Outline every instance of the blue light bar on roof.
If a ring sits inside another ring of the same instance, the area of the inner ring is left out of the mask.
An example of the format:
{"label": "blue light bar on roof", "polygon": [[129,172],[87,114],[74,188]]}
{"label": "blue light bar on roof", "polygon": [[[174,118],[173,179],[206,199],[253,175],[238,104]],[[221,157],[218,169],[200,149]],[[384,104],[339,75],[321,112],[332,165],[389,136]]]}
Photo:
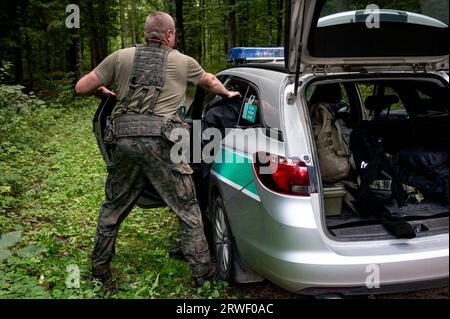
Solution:
{"label": "blue light bar on roof", "polygon": [[238,47],[231,49],[228,58],[228,62],[239,62],[248,61],[269,60],[279,60],[284,59],[284,47]]}

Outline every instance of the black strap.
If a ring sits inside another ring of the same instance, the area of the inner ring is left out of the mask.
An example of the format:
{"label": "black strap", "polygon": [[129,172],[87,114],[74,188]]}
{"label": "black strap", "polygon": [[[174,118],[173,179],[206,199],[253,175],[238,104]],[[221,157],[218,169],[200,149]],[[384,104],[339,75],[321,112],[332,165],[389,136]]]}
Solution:
{"label": "black strap", "polygon": [[150,88],[148,85],[144,85],[146,86],[143,86],[137,106],[138,109],[141,109],[141,107],[144,103],[145,98],[147,95]]}
{"label": "black strap", "polygon": [[155,87],[155,93],[150,104],[148,112],[153,113],[155,107],[160,95],[162,88],[158,86],[159,87]]}
{"label": "black strap", "polygon": [[137,81],[136,77],[133,77],[131,81],[130,88],[124,103],[125,109],[128,113],[128,108],[132,98],[137,88]]}

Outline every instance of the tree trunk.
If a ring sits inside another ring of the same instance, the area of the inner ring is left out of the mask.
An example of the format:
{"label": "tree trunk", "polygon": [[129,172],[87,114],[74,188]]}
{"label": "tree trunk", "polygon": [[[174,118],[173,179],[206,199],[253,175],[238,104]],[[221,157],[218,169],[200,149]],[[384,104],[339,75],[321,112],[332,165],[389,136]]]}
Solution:
{"label": "tree trunk", "polygon": [[69,47],[69,69],[74,75],[73,82],[75,83],[79,81],[83,75],[83,64],[81,38],[80,34],[79,29],[73,29],[72,36],[72,42]]}
{"label": "tree trunk", "polygon": [[29,85],[28,89],[31,91],[32,91],[34,86],[33,71],[33,63],[32,58],[31,45],[28,33],[26,32],[25,36],[26,48],[26,52],[27,66],[29,81]]}
{"label": "tree trunk", "polygon": [[230,8],[229,7],[228,22],[228,34],[227,45],[226,50],[228,55],[229,50],[234,47],[236,46],[236,15],[235,4],[236,6],[235,0],[227,0],[227,3]]}
{"label": "tree trunk", "polygon": [[211,66],[213,63],[213,56],[212,58],[213,52],[213,45],[212,30],[211,25],[212,24],[208,23],[208,45],[209,53],[208,51],[210,64]]}
{"label": "tree trunk", "polygon": [[267,0],[267,8],[268,26],[268,42],[269,46],[272,46],[273,44],[273,21],[272,4],[272,0]]}
{"label": "tree trunk", "polygon": [[22,50],[22,42],[18,17],[19,16],[17,11],[19,10],[18,1],[16,0],[14,1],[8,1],[8,14],[11,19],[11,39],[14,44],[13,49],[14,60],[15,82],[18,83],[23,83],[23,73]]}
{"label": "tree trunk", "polygon": [[97,50],[95,37],[96,36],[92,35],[90,41],[90,55],[91,69],[93,69],[98,65],[97,60],[97,53],[96,55]]}
{"label": "tree trunk", "polygon": [[[198,56],[197,61],[201,64],[203,63],[203,59],[202,61],[203,55],[203,38],[202,27],[200,23],[196,25],[197,35],[196,39],[198,39],[197,44],[197,50]],[[202,17],[200,11],[201,10],[196,10],[196,13],[198,21],[202,21]]]}
{"label": "tree trunk", "polygon": [[93,1],[92,0],[89,2],[90,22],[90,40],[91,62],[91,68],[94,69],[97,65],[101,63],[108,54],[108,11],[107,4],[105,0],[97,2],[96,6],[93,5]]}
{"label": "tree trunk", "polygon": [[205,22],[206,18],[205,13],[205,0],[201,0],[200,3],[200,21],[202,21],[204,22],[200,24],[200,28],[201,32],[200,31],[201,36],[202,56],[202,60],[201,58],[202,63],[206,62],[206,31]]}
{"label": "tree trunk", "polygon": [[90,59],[91,69],[94,69],[100,62],[99,52],[98,45],[99,47],[98,34],[98,30],[96,21],[99,19],[95,16],[97,11],[94,11],[93,1],[91,0],[88,2],[89,22],[89,28],[90,30],[89,39]]}
{"label": "tree trunk", "polygon": [[[80,29],[74,28],[70,31],[71,35],[71,43],[69,47],[69,69],[74,75],[73,79],[73,83],[76,84],[80,80],[83,74],[82,48],[81,43],[82,39],[81,38]],[[73,2],[77,5],[79,5],[79,1]]]}
{"label": "tree trunk", "polygon": [[248,26],[249,18],[248,2],[249,1],[246,0],[242,1],[242,5],[240,13],[239,22],[239,36],[240,34],[239,41],[239,46],[245,47],[248,46],[248,36],[249,24]]}
{"label": "tree trunk", "polygon": [[184,26],[183,11],[183,0],[176,0],[175,4],[176,6],[176,19],[177,39],[177,47],[182,53],[186,53],[185,38]]}
{"label": "tree trunk", "polygon": [[134,1],[132,1],[132,5],[131,24],[131,29],[132,33],[131,37],[132,41],[132,45],[138,44],[137,43],[136,26],[136,15],[137,11],[136,2]]}
{"label": "tree trunk", "polygon": [[350,0],[338,0],[337,3],[337,12],[341,12],[348,11],[350,8]]}
{"label": "tree trunk", "polygon": [[121,47],[122,49],[126,47],[127,46],[126,41],[126,23],[125,14],[124,1],[126,0],[119,0],[120,20],[120,25]]}
{"label": "tree trunk", "polygon": [[167,0],[166,2],[165,0],[166,6],[166,12],[168,12],[173,18],[176,14],[176,4],[177,0]]}
{"label": "tree trunk", "polygon": [[277,46],[281,46],[282,44],[282,33],[284,32],[283,29],[283,0],[277,0]]}
{"label": "tree trunk", "polygon": [[109,9],[107,0],[102,0],[97,2],[99,3],[98,12],[99,19],[100,20],[96,21],[99,32],[99,38],[98,36],[99,44],[99,63],[108,56],[108,39],[109,31],[108,29]]}
{"label": "tree trunk", "polygon": [[48,74],[52,71],[51,66],[51,53],[50,44],[48,40],[46,43],[45,52],[46,50],[46,73]]}

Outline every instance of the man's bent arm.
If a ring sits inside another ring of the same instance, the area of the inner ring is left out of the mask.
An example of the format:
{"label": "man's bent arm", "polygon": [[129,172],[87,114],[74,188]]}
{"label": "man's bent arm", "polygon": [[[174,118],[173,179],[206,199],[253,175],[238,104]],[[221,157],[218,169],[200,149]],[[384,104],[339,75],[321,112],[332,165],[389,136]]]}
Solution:
{"label": "man's bent arm", "polygon": [[205,74],[199,82],[198,84],[200,87],[224,98],[230,98],[240,96],[240,93],[227,90],[219,80],[213,75],[209,73],[205,73]]}
{"label": "man's bent arm", "polygon": [[101,94],[115,96],[115,93],[107,89],[104,85],[98,78],[95,72],[91,72],[78,81],[75,88],[76,93],[83,96],[88,96],[96,94],[97,92]]}

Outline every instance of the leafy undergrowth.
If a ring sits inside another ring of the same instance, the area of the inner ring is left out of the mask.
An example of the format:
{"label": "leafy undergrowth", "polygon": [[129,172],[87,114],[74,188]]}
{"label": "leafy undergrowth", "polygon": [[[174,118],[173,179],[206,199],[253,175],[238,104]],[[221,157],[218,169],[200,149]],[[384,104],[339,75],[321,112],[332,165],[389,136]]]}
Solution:
{"label": "leafy undergrowth", "polygon": [[[68,105],[51,106],[52,101],[48,102],[49,107],[31,111],[14,119],[23,124],[5,123],[15,128],[14,132],[4,130],[0,139],[0,236],[0,289],[0,298],[235,298],[225,283],[220,282],[198,289],[194,288],[188,264],[168,257],[168,250],[179,241],[179,225],[173,213],[168,209],[143,210],[135,208],[122,225],[117,243],[116,256],[112,265],[118,288],[115,292],[105,292],[99,283],[90,281],[90,253],[92,249],[98,211],[104,196],[105,167],[94,138],[91,121],[97,105],[97,99],[75,99]],[[80,276],[79,287],[73,279],[79,269]]]}

